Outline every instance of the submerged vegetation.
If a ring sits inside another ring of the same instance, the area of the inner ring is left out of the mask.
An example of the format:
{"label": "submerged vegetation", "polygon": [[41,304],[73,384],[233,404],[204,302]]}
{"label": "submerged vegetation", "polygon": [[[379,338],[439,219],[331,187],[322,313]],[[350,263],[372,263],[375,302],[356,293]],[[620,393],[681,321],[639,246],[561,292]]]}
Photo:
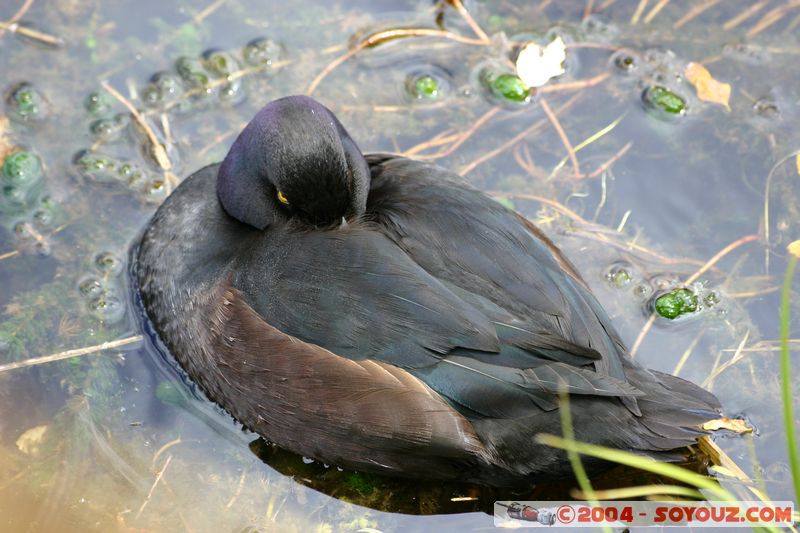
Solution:
{"label": "submerged vegetation", "polygon": [[[0,451],[0,510],[19,524],[110,530],[221,529],[225,530],[388,531],[407,528],[467,530],[491,525],[491,518],[480,513],[434,520],[379,511],[425,514],[490,511],[492,502],[510,495],[481,487],[388,479],[348,472],[287,453],[244,432],[214,406],[153,346],[128,280],[127,251],[150,214],[184,176],[221,158],[246,121],[268,100],[291,93],[312,93],[335,112],[366,151],[394,151],[445,165],[537,223],[571,258],[606,307],[637,360],[713,388],[731,418],[713,440],[704,439],[682,467],[649,462],[572,442],[568,426],[541,441],[579,455],[599,455],[628,466],[596,477],[540,485],[514,499],[619,498],[665,496],[787,500],[800,497],[800,469],[792,423],[798,408],[798,369],[800,288],[792,275],[800,230],[800,135],[797,124],[800,5],[782,0],[714,2],[586,0],[491,3],[453,0],[408,4],[303,3],[209,0],[206,6],[172,11],[156,2],[28,1],[0,8],[3,110],[0,119],[0,281]],[[785,419],[774,407],[782,400]],[[753,434],[734,435],[752,425]]]}

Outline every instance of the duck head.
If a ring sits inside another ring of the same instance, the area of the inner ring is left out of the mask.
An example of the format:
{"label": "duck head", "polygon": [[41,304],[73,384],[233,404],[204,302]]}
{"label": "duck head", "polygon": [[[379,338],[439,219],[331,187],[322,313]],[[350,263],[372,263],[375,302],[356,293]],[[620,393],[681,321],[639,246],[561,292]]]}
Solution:
{"label": "duck head", "polygon": [[264,229],[278,220],[295,218],[313,226],[330,226],[350,217],[362,215],[365,211],[370,179],[369,167],[358,147],[332,112],[314,99],[304,96],[289,96],[271,102],[262,108],[236,139],[219,169],[217,180],[217,193],[224,210],[231,216],[258,229]]}

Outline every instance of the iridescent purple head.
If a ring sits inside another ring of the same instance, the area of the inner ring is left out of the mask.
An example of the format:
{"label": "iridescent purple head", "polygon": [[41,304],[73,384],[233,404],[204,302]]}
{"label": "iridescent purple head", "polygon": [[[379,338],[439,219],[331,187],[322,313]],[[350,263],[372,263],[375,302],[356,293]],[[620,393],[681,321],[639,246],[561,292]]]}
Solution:
{"label": "iridescent purple head", "polygon": [[364,214],[370,180],[369,168],[358,147],[332,112],[314,99],[304,96],[289,96],[271,102],[261,109],[236,139],[218,170],[217,191],[220,202],[227,213],[237,220],[263,230],[278,219],[296,218],[315,226],[333,225],[345,218]]}

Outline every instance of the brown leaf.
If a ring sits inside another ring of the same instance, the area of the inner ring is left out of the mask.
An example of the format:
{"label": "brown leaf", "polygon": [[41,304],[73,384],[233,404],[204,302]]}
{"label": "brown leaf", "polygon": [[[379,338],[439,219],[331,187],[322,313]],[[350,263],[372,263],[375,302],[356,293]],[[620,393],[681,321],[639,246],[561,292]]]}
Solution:
{"label": "brown leaf", "polygon": [[729,100],[731,92],[731,88],[730,84],[720,82],[713,78],[708,70],[700,63],[691,62],[685,67],[684,74],[686,78],[696,89],[698,98],[703,101],[721,104],[730,112]]}
{"label": "brown leaf", "polygon": [[722,417],[717,419],[711,420],[703,424],[703,429],[709,431],[714,431],[724,429],[740,434],[743,433],[749,433],[753,431],[753,428],[748,426],[744,420],[740,419],[733,419],[726,417]]}
{"label": "brown leaf", "polygon": [[795,256],[799,258],[800,258],[800,240],[796,240],[789,244],[787,248],[789,252],[790,253]]}

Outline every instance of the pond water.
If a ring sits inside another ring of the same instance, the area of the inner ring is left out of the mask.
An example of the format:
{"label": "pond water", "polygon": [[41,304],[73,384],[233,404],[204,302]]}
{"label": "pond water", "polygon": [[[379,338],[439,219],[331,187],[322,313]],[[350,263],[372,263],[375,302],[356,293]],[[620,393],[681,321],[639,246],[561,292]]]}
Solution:
{"label": "pond water", "polygon": [[[339,2],[91,0],[5,1],[0,8],[0,21],[26,7],[18,27],[0,24],[0,66],[4,107],[0,121],[0,148],[5,158],[0,226],[0,531],[481,531],[492,528],[491,504],[496,498],[553,499],[568,495],[572,483],[538,486],[532,494],[510,494],[471,486],[402,482],[347,472],[278,450],[244,430],[213,404],[156,348],[129,287],[128,251],[161,200],[181,177],[222,158],[241,127],[267,100],[310,90],[339,116],[364,151],[399,151],[438,162],[521,212],[542,227],[579,267],[640,362],[706,385],[720,397],[727,415],[745,418],[754,434],[718,434],[714,440],[772,499],[792,500],[780,405],[777,340],[779,288],[786,264],[786,245],[800,236],[800,69],[800,8],[792,2],[618,0],[465,2],[466,8],[490,39],[482,41],[453,6],[426,1]],[[514,72],[511,60],[524,42],[550,43],[557,35],[567,43],[566,71],[523,103],[506,102],[483,87],[488,73]],[[693,291],[699,309],[677,319],[651,318],[654,299],[681,286]],[[468,39],[409,36],[347,54],[364,36],[389,28],[439,28]],[[593,480],[598,487],[638,485],[653,480],[627,470]],[[20,365],[14,363],[118,340],[107,350]],[[712,78],[690,84],[685,70],[691,61],[704,66]],[[798,282],[794,282],[793,314],[800,315]],[[730,100],[713,80],[731,85]],[[122,99],[140,111],[134,119]]]}

